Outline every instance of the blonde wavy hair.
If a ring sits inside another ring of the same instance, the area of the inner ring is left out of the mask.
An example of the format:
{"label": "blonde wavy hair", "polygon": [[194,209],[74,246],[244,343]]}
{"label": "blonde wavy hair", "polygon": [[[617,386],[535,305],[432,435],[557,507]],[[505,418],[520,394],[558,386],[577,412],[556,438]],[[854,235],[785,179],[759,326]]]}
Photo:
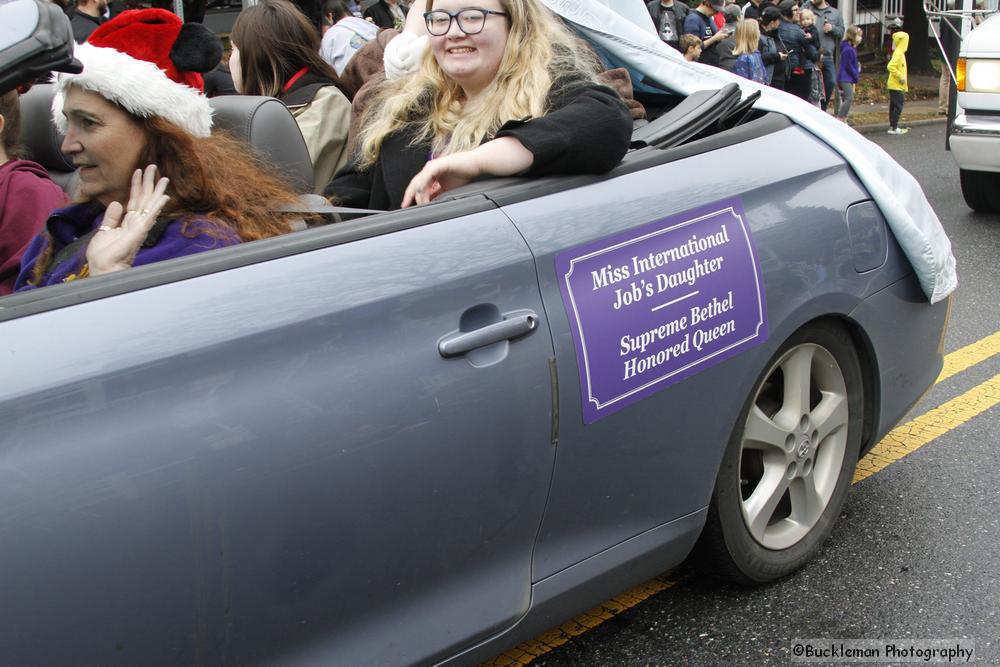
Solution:
{"label": "blonde wavy hair", "polygon": [[737,24],[735,32],[735,47],[733,50],[733,55],[750,54],[759,50],[760,31],[758,21],[753,18],[740,20]]}
{"label": "blonde wavy hair", "polygon": [[[536,0],[499,0],[509,16],[509,33],[496,77],[487,89],[471,101],[466,102],[461,87],[442,71],[430,48],[425,52],[419,71],[410,76],[386,82],[380,86],[366,112],[359,135],[358,165],[367,169],[376,162],[385,138],[407,126],[412,126],[412,144],[430,143],[435,155],[451,154],[472,149],[491,137],[508,121],[541,116],[546,113],[550,89],[561,80],[592,82],[600,66],[596,56],[553,14]],[[427,0],[427,11],[433,9],[433,0]]]}

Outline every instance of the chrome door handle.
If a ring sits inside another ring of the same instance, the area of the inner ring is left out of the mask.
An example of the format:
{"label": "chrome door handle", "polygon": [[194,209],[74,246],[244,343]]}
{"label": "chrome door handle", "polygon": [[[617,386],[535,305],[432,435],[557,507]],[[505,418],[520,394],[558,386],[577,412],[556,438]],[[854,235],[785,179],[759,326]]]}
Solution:
{"label": "chrome door handle", "polygon": [[441,339],[438,344],[439,353],[446,358],[462,355],[472,350],[490,345],[501,341],[515,338],[531,332],[538,327],[538,317],[535,312],[528,310],[517,310],[503,315],[504,319],[500,321],[469,332],[456,332],[448,335]]}

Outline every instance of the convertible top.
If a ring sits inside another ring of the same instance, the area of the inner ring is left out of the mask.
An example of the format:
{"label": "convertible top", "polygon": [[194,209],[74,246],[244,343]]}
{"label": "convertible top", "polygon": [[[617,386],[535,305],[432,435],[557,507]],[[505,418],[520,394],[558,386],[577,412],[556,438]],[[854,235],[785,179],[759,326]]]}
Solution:
{"label": "convertible top", "polygon": [[568,21],[580,34],[656,84],[684,96],[736,82],[747,95],[760,91],[757,108],[781,113],[826,143],[849,163],[880,208],[912,266],[928,299],[932,304],[948,296],[958,286],[955,261],[947,235],[916,180],[880,147],[826,113],[791,94],[747,80],[718,68],[685,61],[681,55],[659,39],[643,0],[541,0],[545,5]]}

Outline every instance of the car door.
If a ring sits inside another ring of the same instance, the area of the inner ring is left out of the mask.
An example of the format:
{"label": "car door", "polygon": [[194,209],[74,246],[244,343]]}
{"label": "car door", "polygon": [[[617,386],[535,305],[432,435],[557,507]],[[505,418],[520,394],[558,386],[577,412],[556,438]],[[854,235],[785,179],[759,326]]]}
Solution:
{"label": "car door", "polygon": [[531,254],[509,220],[482,198],[326,228],[5,299],[0,326],[0,592],[0,645],[8,664],[335,664],[420,664],[507,626],[526,611],[530,600],[530,560],[555,457],[551,433],[550,340]]}
{"label": "car door", "polygon": [[[831,292],[825,267],[848,264],[843,217],[847,204],[865,197],[850,174],[828,149],[779,118],[768,117],[753,125],[666,152],[651,149],[633,154],[609,178],[573,181],[570,188],[536,184],[531,200],[519,200],[516,193],[494,194],[536,255],[543,297],[554,339],[559,381],[559,445],[551,493],[535,553],[533,580],[540,581],[640,535],[648,538],[641,550],[672,540],[682,557],[700,531],[721,456],[749,390],[774,347],[802,321],[789,317],[814,291]],[[782,140],[802,147],[794,165],[774,164],[764,171],[747,168],[780,147]],[[587,303],[592,295],[604,299],[600,308]],[[835,280],[854,280],[854,273]],[[664,527],[659,537],[649,532]]]}

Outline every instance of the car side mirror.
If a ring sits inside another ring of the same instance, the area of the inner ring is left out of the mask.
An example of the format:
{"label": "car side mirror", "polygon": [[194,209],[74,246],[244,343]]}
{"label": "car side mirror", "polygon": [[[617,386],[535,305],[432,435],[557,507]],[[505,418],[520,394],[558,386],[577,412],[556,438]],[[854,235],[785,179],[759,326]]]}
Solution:
{"label": "car side mirror", "polygon": [[4,94],[22,84],[27,83],[53,70],[75,73],[82,72],[82,64],[73,57],[74,41],[70,21],[59,6],[46,0],[14,0],[0,5],[0,94]]}

